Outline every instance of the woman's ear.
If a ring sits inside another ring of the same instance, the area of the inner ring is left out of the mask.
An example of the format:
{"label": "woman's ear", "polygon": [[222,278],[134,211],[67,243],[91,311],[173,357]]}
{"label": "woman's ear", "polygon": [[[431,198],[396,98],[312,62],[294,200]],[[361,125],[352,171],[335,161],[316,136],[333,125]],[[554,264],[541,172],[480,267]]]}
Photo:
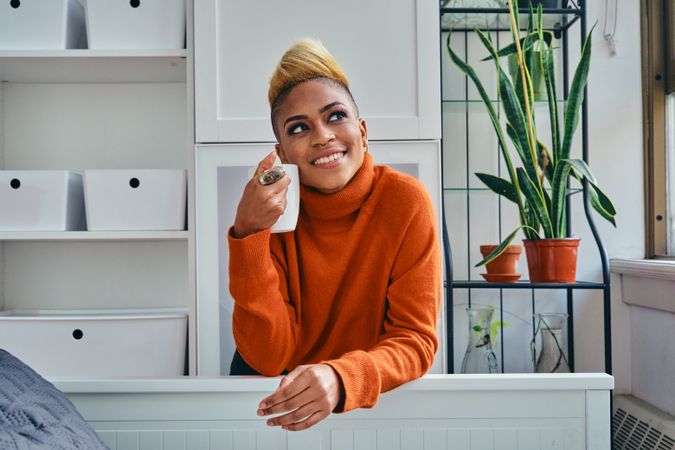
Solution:
{"label": "woman's ear", "polygon": [[359,118],[359,126],[361,134],[362,140],[362,145],[367,148],[368,144],[368,136],[366,123],[365,119],[361,118],[360,120]]}
{"label": "woman's ear", "polygon": [[288,162],[285,152],[281,146],[280,144],[275,144],[275,149],[279,158],[282,162],[282,163],[287,164]]}

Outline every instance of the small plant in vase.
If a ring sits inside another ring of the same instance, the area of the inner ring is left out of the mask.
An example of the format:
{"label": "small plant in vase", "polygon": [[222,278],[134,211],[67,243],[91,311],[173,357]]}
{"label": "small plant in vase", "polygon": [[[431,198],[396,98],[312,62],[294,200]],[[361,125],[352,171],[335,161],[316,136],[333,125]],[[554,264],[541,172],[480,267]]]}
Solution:
{"label": "small plant in vase", "polygon": [[[447,47],[452,61],[471,79],[488,111],[510,179],[482,173],[475,174],[489,189],[517,205],[520,225],[475,266],[481,266],[491,262],[506,250],[521,229],[526,238],[524,242],[531,282],[574,282],[576,278],[576,258],[579,240],[567,237],[566,218],[566,204],[569,192],[568,180],[570,176],[587,183],[591,205],[600,215],[614,225],[616,211],[609,197],[603,193],[585,160],[570,158],[573,136],[577,128],[591,61],[591,32],[585,40],[569,92],[561,125],[558,109],[551,33],[543,29],[541,4],[537,9],[535,25],[531,11],[528,29],[524,37],[520,37],[518,11],[512,0],[508,0],[509,15],[512,43],[498,51],[490,37],[479,29],[474,29],[490,55],[486,59],[494,62],[497,73],[499,98],[506,124],[505,132],[492,100],[472,67],[464,62],[450,47],[451,32],[448,36]],[[534,95],[531,72],[536,64],[544,77],[551,132],[550,145],[546,145],[537,132],[534,113]],[[500,58],[516,54],[519,69],[514,80],[501,69]],[[515,167],[510,148],[514,149],[523,165]],[[537,59],[533,58],[535,43],[538,48]]]}

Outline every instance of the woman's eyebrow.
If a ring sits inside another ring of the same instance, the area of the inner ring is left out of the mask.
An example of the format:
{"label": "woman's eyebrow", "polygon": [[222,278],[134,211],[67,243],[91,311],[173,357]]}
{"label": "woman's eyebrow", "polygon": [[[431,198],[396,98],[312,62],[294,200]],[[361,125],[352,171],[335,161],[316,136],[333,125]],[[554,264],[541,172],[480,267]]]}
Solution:
{"label": "woman's eyebrow", "polygon": [[337,105],[341,105],[344,106],[341,102],[337,101],[335,101],[323,107],[319,110],[319,113],[322,113]]}
{"label": "woman's eyebrow", "polygon": [[[328,110],[337,105],[341,105],[343,106],[345,105],[338,101],[336,101],[326,105],[319,110],[319,113],[322,113]],[[288,122],[299,120],[307,119],[307,115],[295,115],[286,119],[284,123],[284,127]]]}
{"label": "woman's eyebrow", "polygon": [[284,123],[284,126],[289,122],[298,120],[307,119],[307,116],[305,115],[294,115],[296,116],[292,116],[286,119]]}

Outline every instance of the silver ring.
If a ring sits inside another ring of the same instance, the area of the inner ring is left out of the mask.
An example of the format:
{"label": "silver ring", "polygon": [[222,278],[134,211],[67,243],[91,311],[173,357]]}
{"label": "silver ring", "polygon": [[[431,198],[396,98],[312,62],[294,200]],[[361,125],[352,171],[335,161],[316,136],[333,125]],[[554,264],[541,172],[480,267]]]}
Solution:
{"label": "silver ring", "polygon": [[276,182],[285,176],[285,172],[283,168],[277,167],[276,168],[268,169],[263,172],[258,178],[261,185],[270,185]]}

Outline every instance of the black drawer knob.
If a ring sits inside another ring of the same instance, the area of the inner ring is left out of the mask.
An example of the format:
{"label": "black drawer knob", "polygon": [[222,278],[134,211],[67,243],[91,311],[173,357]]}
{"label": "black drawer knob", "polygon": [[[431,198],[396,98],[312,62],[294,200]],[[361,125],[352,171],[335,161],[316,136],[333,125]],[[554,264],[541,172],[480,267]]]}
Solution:
{"label": "black drawer knob", "polygon": [[140,0],[130,0],[130,5],[132,8],[136,8],[140,6]]}
{"label": "black drawer knob", "polygon": [[15,9],[19,7],[21,3],[20,0],[11,0],[10,2],[10,6]]}
{"label": "black drawer knob", "polygon": [[129,185],[134,189],[139,187],[140,185],[140,180],[136,178],[131,178],[129,182]]}
{"label": "black drawer knob", "polygon": [[10,186],[14,189],[18,189],[21,185],[21,183],[19,179],[18,179],[15,178],[10,181]]}
{"label": "black drawer knob", "polygon": [[72,333],[73,338],[77,340],[78,340],[82,339],[83,335],[83,334],[82,330],[78,329],[75,329]]}

